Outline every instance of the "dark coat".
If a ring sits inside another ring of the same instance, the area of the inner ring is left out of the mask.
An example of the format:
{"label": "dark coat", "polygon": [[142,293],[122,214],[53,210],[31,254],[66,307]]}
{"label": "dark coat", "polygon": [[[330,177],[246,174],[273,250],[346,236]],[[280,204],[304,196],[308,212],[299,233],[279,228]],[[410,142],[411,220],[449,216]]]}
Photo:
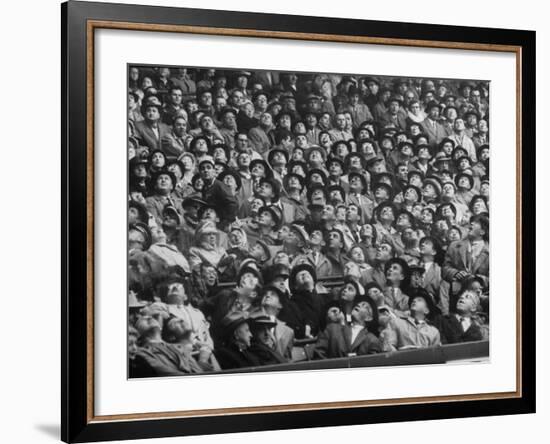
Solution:
{"label": "dark coat", "polygon": [[311,335],[316,336],[319,332],[320,323],[323,315],[323,310],[324,302],[322,296],[315,291],[311,292],[294,291],[293,296],[303,316],[304,328],[305,333],[305,326],[308,325],[311,327]]}
{"label": "dark coat", "polygon": [[291,328],[294,331],[295,337],[299,339],[304,337],[304,329],[305,327],[304,316],[299,305],[296,302],[294,298],[291,298],[285,295],[285,297],[281,299],[282,308],[278,316],[281,321],[285,322],[287,326]]}
{"label": "dark coat", "polygon": [[285,363],[289,361],[275,350],[271,349],[265,345],[257,342],[253,342],[249,350],[249,351],[257,356],[262,366],[263,365],[272,365],[276,364]]}
{"label": "dark coat", "polygon": [[303,339],[305,335],[305,328],[307,324],[311,327],[311,336],[316,336],[319,332],[319,330],[324,302],[322,297],[316,292],[304,292],[296,291],[291,298],[285,297],[281,302],[283,307],[279,315],[279,319],[287,324],[287,326],[293,329],[297,339]]}
{"label": "dark coat", "polygon": [[238,203],[236,198],[231,193],[227,186],[219,180],[215,179],[210,186],[205,185],[202,191],[203,200],[215,208],[221,221],[221,226],[224,227],[235,220],[238,208]]}
{"label": "dark coat", "polygon": [[352,353],[359,355],[363,355],[377,353],[381,352],[381,346],[377,337],[365,328],[360,331],[352,344],[351,342],[352,330],[351,326],[332,323],[327,325],[326,329],[321,333],[317,342],[315,350],[315,356],[322,359],[327,358],[332,358],[345,357]]}
{"label": "dark coat", "polygon": [[241,350],[233,343],[227,346],[221,347],[215,350],[215,355],[222,369],[231,369],[247,367],[260,366],[261,362],[256,354],[252,353],[250,349],[245,350]]}
{"label": "dark coat", "polygon": [[483,339],[481,328],[473,319],[469,328],[464,332],[462,325],[454,313],[440,317],[439,331],[440,329],[442,343],[454,343],[475,341],[479,341]]}

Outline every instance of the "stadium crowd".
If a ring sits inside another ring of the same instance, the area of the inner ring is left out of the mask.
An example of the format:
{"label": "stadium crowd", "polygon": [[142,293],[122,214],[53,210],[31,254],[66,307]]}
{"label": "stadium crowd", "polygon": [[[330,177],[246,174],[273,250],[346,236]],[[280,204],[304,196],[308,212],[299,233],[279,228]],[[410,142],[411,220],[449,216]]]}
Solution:
{"label": "stadium crowd", "polygon": [[336,358],[489,339],[489,83],[481,81],[172,67],[130,66],[128,85],[128,223],[129,322],[128,331],[129,377],[180,375],[311,360]]}

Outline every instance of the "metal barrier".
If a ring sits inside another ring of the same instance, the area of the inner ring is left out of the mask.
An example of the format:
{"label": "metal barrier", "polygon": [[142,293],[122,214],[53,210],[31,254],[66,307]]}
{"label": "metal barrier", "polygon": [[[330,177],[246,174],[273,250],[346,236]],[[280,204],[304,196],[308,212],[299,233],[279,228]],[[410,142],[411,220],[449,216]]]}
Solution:
{"label": "metal barrier", "polygon": [[306,361],[273,365],[226,370],[216,373],[232,373],[310,370],[372,367],[441,364],[457,361],[481,361],[489,358],[489,340],[463,343],[442,345],[442,346],[419,349],[412,349],[369,355],[330,359]]}
{"label": "metal barrier", "polygon": [[[317,281],[317,283],[323,286],[328,289],[338,287],[344,284],[344,275],[339,275],[335,276],[326,277]],[[237,283],[235,282],[218,282],[218,288],[223,289],[231,289],[236,287]]]}

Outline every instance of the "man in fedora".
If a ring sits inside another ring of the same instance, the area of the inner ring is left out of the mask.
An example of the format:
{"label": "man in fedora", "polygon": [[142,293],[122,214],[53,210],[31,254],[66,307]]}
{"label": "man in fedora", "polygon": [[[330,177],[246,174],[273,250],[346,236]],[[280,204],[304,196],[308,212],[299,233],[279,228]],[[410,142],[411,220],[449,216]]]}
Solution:
{"label": "man in fedora", "polygon": [[142,106],[142,113],[145,120],[135,123],[135,130],[136,136],[141,140],[142,144],[148,147],[150,152],[161,149],[161,139],[170,133],[170,129],[169,126],[161,122],[162,105],[159,99],[155,95],[144,99],[144,103]]}
{"label": "man in fedora", "polygon": [[153,189],[152,195],[146,198],[146,207],[148,211],[154,218],[158,225],[162,225],[163,221],[163,214],[164,208],[168,205],[176,209],[180,216],[180,218],[183,214],[182,199],[173,194],[176,184],[176,180],[175,176],[172,172],[161,170],[153,176],[151,182]]}
{"label": "man in fedora", "polygon": [[[480,279],[487,288],[489,281],[489,216],[485,213],[470,217],[469,230],[467,238],[452,243],[447,250],[442,268],[442,277],[451,284],[451,288],[452,294],[456,295],[463,281],[474,276]],[[453,310],[453,302],[450,302],[450,309]]]}
{"label": "man in fedora", "polygon": [[235,311],[227,314],[221,321],[221,325],[224,337],[224,345],[216,349],[214,353],[220,365],[223,370],[240,368],[245,367],[259,366],[261,363],[257,355],[250,351],[252,335],[249,323],[249,317],[247,313],[242,311]]}
{"label": "man in fedora", "polygon": [[[369,326],[373,321],[377,320],[377,309],[375,303],[367,295],[355,297],[351,314],[351,323],[328,323],[324,331],[320,334],[316,344],[314,353],[315,357],[322,359],[329,358],[337,358],[364,355],[377,353],[381,351],[381,345],[376,335],[369,331]],[[372,329],[376,331],[376,327]]]}
{"label": "man in fedora", "polygon": [[310,264],[304,263],[292,268],[289,280],[290,293],[289,298],[285,299],[280,315],[280,319],[287,323],[289,327],[293,328],[296,338],[299,339],[316,337],[319,332],[322,314],[322,310],[324,303],[321,295],[318,294],[316,289],[317,279],[315,269]]}
{"label": "man in fedora", "polygon": [[219,127],[219,132],[223,138],[224,143],[232,149],[235,147],[235,139],[238,132],[236,118],[237,114],[233,108],[225,108],[221,110],[218,118],[220,119],[221,123]]}
{"label": "man in fedora", "polygon": [[483,340],[483,335],[480,326],[475,318],[475,316],[478,311],[480,303],[480,298],[473,290],[465,290],[459,297],[454,312],[442,317],[440,324],[442,343],[452,343],[478,341]]}
{"label": "man in fedora", "polygon": [[393,127],[403,131],[407,130],[407,126],[406,115],[401,111],[402,105],[402,100],[397,96],[392,96],[389,100],[387,104],[387,111],[380,116],[379,124],[383,127]]}
{"label": "man in fedora", "polygon": [[248,137],[251,145],[256,152],[263,155],[265,153],[275,144],[273,117],[269,112],[263,112],[259,118],[259,124],[249,130]]}
{"label": "man in fedora", "polygon": [[262,207],[258,211],[257,221],[258,225],[258,230],[253,230],[249,227],[245,227],[245,231],[247,232],[248,238],[252,245],[258,240],[261,240],[268,245],[275,245],[278,241],[277,231],[279,230],[282,222],[282,215],[280,209],[272,205]]}
{"label": "man in fedora", "polygon": [[308,237],[308,243],[304,254],[299,255],[293,260],[292,265],[295,266],[304,263],[308,263],[314,267],[318,277],[326,277],[333,274],[332,264],[323,252],[323,248],[325,247],[325,242],[323,232],[315,228]]}
{"label": "man in fedora", "polygon": [[202,199],[210,205],[214,207],[220,215],[220,220],[221,228],[225,227],[230,223],[234,221],[238,210],[238,203],[236,198],[231,193],[225,184],[216,178],[215,164],[213,159],[209,156],[204,156],[198,166],[200,175],[204,183],[202,190]]}
{"label": "man in fedora", "polygon": [[373,120],[373,117],[370,111],[368,105],[360,102],[361,94],[360,90],[357,86],[353,85],[349,87],[347,95],[349,99],[349,104],[345,110],[351,113],[354,128],[358,127],[364,122]]}
{"label": "man in fedora", "polygon": [[447,136],[444,126],[439,122],[440,116],[440,105],[434,101],[430,101],[426,106],[426,110],[427,116],[425,120],[421,122],[421,126],[423,131],[428,137],[428,143],[434,150],[441,140]]}
{"label": "man in fedora", "polygon": [[396,315],[388,305],[379,306],[379,319],[384,328],[380,335],[382,340],[383,351],[401,350],[415,348],[435,347],[441,344],[441,336],[439,330],[431,323],[430,318],[436,314],[436,310],[430,297],[426,291],[419,287],[411,294],[409,304],[410,314],[405,316]]}
{"label": "man in fedora", "polygon": [[277,271],[274,272],[271,278],[272,282],[263,288],[261,294],[261,301],[260,305],[263,313],[276,323],[273,328],[273,334],[275,341],[275,348],[279,354],[283,356],[287,359],[291,359],[294,337],[294,331],[283,321],[279,319],[279,315],[283,307],[282,302],[285,297],[285,293],[277,286],[277,282],[287,282],[289,275],[288,271],[283,271],[286,267],[279,267],[275,266]]}
{"label": "man in fedora", "polygon": [[289,360],[283,356],[277,349],[277,341],[274,332],[278,322],[273,318],[264,313],[262,309],[254,310],[250,315],[250,328],[252,336],[250,352],[255,354],[258,358],[261,365],[271,365],[285,363]]}
{"label": "man in fedora", "polygon": [[161,142],[161,149],[166,156],[167,160],[175,160],[189,149],[189,144],[193,137],[187,133],[187,114],[182,110],[180,114],[175,115],[172,122],[172,128],[170,132],[162,137]]}

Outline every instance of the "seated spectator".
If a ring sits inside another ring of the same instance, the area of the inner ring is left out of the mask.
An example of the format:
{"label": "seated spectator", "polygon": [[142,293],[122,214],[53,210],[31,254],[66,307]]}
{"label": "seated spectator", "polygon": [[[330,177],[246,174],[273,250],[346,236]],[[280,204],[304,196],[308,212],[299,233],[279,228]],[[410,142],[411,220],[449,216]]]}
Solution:
{"label": "seated spectator", "polygon": [[374,302],[369,298],[365,296],[356,299],[353,303],[353,309],[351,312],[351,318],[349,323],[329,323],[326,328],[319,336],[315,350],[315,354],[319,359],[332,358],[370,354],[381,352],[381,347],[378,338],[368,328],[368,323],[375,319],[376,308]]}

